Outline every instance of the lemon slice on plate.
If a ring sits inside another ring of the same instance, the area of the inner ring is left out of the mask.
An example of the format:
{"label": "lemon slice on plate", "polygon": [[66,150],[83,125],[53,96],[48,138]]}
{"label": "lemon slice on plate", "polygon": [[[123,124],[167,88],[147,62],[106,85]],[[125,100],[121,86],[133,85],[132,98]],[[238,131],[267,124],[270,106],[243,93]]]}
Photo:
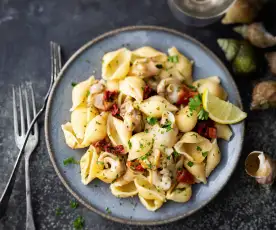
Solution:
{"label": "lemon slice on plate", "polygon": [[204,108],[208,113],[209,111],[209,117],[214,121],[221,124],[232,124],[237,123],[243,120],[247,117],[247,113],[243,112],[241,109],[229,102],[224,101],[217,97],[209,93],[208,90],[205,90],[202,96],[203,109]]}

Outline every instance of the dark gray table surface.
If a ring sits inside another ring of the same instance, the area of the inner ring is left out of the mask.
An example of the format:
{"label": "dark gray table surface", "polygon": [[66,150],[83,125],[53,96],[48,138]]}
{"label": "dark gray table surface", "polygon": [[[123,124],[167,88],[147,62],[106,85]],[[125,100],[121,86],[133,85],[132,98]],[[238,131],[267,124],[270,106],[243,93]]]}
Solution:
{"label": "dark gray table surface", "polygon": [[[0,0],[0,195],[4,188],[12,169],[18,150],[14,142],[12,119],[12,86],[27,81],[33,81],[37,106],[41,105],[42,99],[47,89],[50,78],[49,41],[53,40],[61,44],[65,60],[77,49],[83,44],[100,34],[119,27],[130,25],[158,25],[176,29],[192,36],[202,42],[212,50],[226,63],[223,53],[219,49],[216,43],[217,37],[239,37],[231,31],[231,26],[224,26],[218,23],[207,28],[188,28],[173,18],[165,0],[142,0],[138,1],[130,0]],[[273,78],[266,68],[262,68],[259,74],[249,77],[234,77],[237,83],[242,96],[245,109],[249,114],[246,124],[246,133],[244,147],[240,161],[234,173],[229,182],[216,198],[204,208],[186,219],[168,225],[153,227],[135,227],[118,224],[102,218],[80,205],[76,210],[70,208],[69,203],[73,198],[59,180],[50,162],[44,141],[43,118],[39,120],[40,132],[40,142],[31,160],[31,178],[32,194],[35,222],[38,229],[73,229],[72,221],[79,215],[85,217],[85,229],[213,229],[233,229],[237,230],[256,229],[276,229],[276,197],[275,186],[269,191],[264,190],[245,174],[243,165],[246,155],[253,150],[263,150],[276,158],[276,110],[257,112],[249,112],[250,95],[253,85],[261,79]],[[0,222],[0,229],[24,229],[25,219],[25,192],[24,169],[21,165],[6,216]],[[260,18],[265,21],[267,28],[276,34],[276,16],[274,12],[276,7],[275,1],[268,4],[262,12]],[[59,216],[55,216],[55,211],[59,206],[64,213]]]}

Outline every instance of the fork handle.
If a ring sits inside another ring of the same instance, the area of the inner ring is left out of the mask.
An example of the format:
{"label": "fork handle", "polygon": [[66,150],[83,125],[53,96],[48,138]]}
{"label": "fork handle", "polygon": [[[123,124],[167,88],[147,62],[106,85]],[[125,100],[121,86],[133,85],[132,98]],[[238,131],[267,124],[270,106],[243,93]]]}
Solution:
{"label": "fork handle", "polygon": [[26,157],[25,160],[25,176],[26,194],[26,230],[35,230],[35,226],[34,222],[33,213],[31,197],[30,177],[29,162],[29,157]]}

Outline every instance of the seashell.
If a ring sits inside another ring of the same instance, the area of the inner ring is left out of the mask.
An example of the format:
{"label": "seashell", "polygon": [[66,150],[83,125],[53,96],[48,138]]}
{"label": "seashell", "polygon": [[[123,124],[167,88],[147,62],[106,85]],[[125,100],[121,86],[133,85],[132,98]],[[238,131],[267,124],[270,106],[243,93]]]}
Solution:
{"label": "seashell", "polygon": [[245,170],[248,175],[255,178],[258,183],[261,184],[266,184],[270,185],[274,182],[276,174],[276,162],[263,152],[259,151],[252,151],[247,157],[245,163]]}
{"label": "seashell", "polygon": [[240,34],[246,39],[253,45],[260,48],[267,48],[276,45],[276,37],[271,34],[268,32],[267,32],[262,23],[253,23],[249,25],[245,25],[239,26],[234,28],[234,31]]}

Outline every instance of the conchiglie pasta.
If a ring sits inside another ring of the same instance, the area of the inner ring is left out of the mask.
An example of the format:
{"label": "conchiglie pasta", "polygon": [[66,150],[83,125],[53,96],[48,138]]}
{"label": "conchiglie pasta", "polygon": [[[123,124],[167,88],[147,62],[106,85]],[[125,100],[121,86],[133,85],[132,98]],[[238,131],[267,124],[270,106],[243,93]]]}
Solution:
{"label": "conchiglie pasta", "polygon": [[205,164],[203,163],[194,163],[190,161],[187,159],[185,159],[184,162],[184,167],[199,181],[204,183],[205,184],[207,183],[205,169]]}
{"label": "conchiglie pasta", "polygon": [[131,137],[132,133],[130,132],[126,126],[123,121],[109,114],[107,122],[107,134],[111,142],[114,146],[121,145],[123,145],[126,151],[128,148],[128,142]]}
{"label": "conchiglie pasta", "polygon": [[138,191],[133,181],[132,181],[127,184],[120,186],[115,185],[114,183],[110,185],[110,188],[113,195],[120,198],[132,197],[138,194]]}
{"label": "conchiglie pasta", "polygon": [[177,127],[178,127],[181,132],[188,132],[192,130],[193,130],[197,123],[198,118],[197,117],[197,112],[195,111],[191,112],[188,105],[177,112],[175,116],[176,122]]}
{"label": "conchiglie pasta", "polygon": [[219,163],[221,159],[221,156],[219,148],[217,144],[217,139],[213,139],[212,142],[212,148],[210,152],[209,152],[207,156],[206,167],[205,172],[206,170],[206,176],[207,178]]}
{"label": "conchiglie pasta", "polygon": [[167,60],[167,56],[166,54],[156,50],[156,49],[153,48],[148,46],[146,46],[137,49],[133,51],[132,50],[133,58],[133,59],[140,58],[149,58],[153,60],[153,61],[160,62],[165,62]]}
{"label": "conchiglie pasta", "polygon": [[216,76],[212,76],[214,77],[210,77],[198,80],[193,83],[194,86],[198,88],[197,89],[199,93],[203,93],[205,89],[208,89],[209,92],[214,95],[218,97],[223,100],[226,100],[227,98],[227,94],[226,92],[220,84],[220,79]]}
{"label": "conchiglie pasta", "polygon": [[73,149],[82,148],[86,147],[81,144],[81,140],[77,138],[72,127],[72,124],[70,122],[66,122],[68,123],[61,125],[61,127],[63,131],[65,139],[66,144],[71,148]]}
{"label": "conchiglie pasta", "polygon": [[97,174],[100,172],[101,168],[101,167],[98,163],[98,158],[99,156],[95,147],[91,146],[90,147],[87,151],[82,157],[80,161],[81,177],[81,179],[82,183],[86,185],[96,178]]}
{"label": "conchiglie pasta", "polygon": [[110,91],[119,91],[119,82],[121,81],[117,80],[109,80],[111,81],[107,81],[106,84],[106,89]]}
{"label": "conchiglie pasta", "polygon": [[129,139],[130,146],[131,146],[129,150],[128,161],[131,161],[141,157],[150,152],[152,148],[154,141],[154,140],[151,134],[143,132],[141,132],[132,136],[130,140]]}
{"label": "conchiglie pasta", "polygon": [[141,78],[133,76],[134,77],[128,77],[121,81],[119,85],[119,88],[122,93],[128,96],[132,97],[139,102],[140,102],[143,100],[143,96],[145,85],[145,83]]}
{"label": "conchiglie pasta", "polygon": [[90,78],[77,84],[77,85],[73,87],[72,94],[72,108],[69,110],[72,111],[78,107],[80,105],[86,103],[87,96],[90,88],[94,82],[95,80],[94,76],[91,76]]}
{"label": "conchiglie pasta", "polygon": [[161,207],[163,205],[163,201],[162,200],[154,199],[147,199],[142,196],[143,195],[138,194],[139,199],[144,206],[145,206],[147,210],[151,211],[155,211]]}
{"label": "conchiglie pasta", "polygon": [[108,114],[107,112],[103,112],[99,115],[98,115],[91,120],[88,124],[86,128],[86,129],[83,142],[82,143],[83,146],[88,146],[91,144],[104,139],[106,137],[107,133],[107,122]]}
{"label": "conchiglie pasta", "polygon": [[173,187],[167,192],[166,197],[167,200],[172,200],[176,202],[183,203],[189,201],[192,195],[192,190],[191,185],[183,183],[179,183],[177,186]]}
{"label": "conchiglie pasta", "polygon": [[192,82],[192,72],[193,62],[191,62],[188,58],[183,55],[174,47],[173,47],[169,49],[168,52],[170,56],[176,56],[178,57],[178,61],[175,64],[175,69],[179,71],[179,73],[183,76],[185,81],[187,84],[191,84]]}
{"label": "conchiglie pasta", "polygon": [[147,115],[147,116],[160,118],[162,116],[163,112],[167,111],[174,112],[178,110],[178,108],[170,103],[164,98],[160,96],[153,96],[149,98],[140,103],[138,107],[143,113]]}
{"label": "conchiglie pasta", "polygon": [[125,171],[125,164],[123,160],[117,156],[111,153],[105,152],[101,152],[97,163],[100,165],[101,169],[98,173],[97,176],[98,178],[106,183],[111,183],[121,176]]}
{"label": "conchiglie pasta", "polygon": [[232,132],[230,127],[229,126],[229,125],[222,124],[216,123],[215,122],[215,126],[217,130],[217,138],[221,138],[227,141],[229,141],[231,138],[233,133]]}
{"label": "conchiglie pasta", "polygon": [[212,146],[211,142],[207,139],[194,132],[186,132],[182,137],[175,145],[174,147],[176,151],[182,154],[189,160],[197,163],[201,163],[205,159],[205,155],[211,150]]}
{"label": "conchiglie pasta", "polygon": [[124,79],[127,75],[129,71],[130,67],[131,56],[131,52],[129,50],[125,48],[121,48],[121,49],[107,53],[103,56],[102,65],[102,75],[103,79],[108,80],[117,80]]}

